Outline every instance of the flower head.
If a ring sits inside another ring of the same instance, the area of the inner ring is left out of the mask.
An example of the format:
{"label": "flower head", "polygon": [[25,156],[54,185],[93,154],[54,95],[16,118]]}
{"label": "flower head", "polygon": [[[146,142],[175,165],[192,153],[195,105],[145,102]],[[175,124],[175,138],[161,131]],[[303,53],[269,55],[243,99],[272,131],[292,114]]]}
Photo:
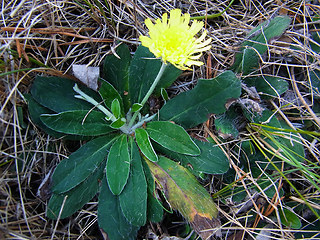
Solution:
{"label": "flower head", "polygon": [[183,70],[188,69],[191,65],[195,65],[199,66],[203,64],[203,62],[197,61],[201,56],[203,51],[208,51],[211,47],[210,45],[211,39],[204,40],[206,36],[206,31],[203,31],[202,35],[198,38],[194,37],[203,27],[203,22],[195,21],[189,27],[190,15],[188,14],[181,15],[181,9],[175,9],[170,11],[170,17],[168,21],[167,13],[163,14],[162,21],[159,18],[154,25],[150,19],[146,19],[145,23],[149,30],[149,37],[145,36],[139,36],[143,46],[148,47],[151,52],[157,57],[161,57],[163,62],[168,62]]}

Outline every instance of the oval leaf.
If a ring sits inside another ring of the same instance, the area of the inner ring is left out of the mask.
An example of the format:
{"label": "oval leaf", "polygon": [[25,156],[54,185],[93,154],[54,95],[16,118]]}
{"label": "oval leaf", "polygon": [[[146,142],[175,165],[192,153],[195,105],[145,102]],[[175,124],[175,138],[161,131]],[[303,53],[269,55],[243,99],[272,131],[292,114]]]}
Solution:
{"label": "oval leaf", "polygon": [[255,89],[260,93],[261,91],[262,95],[262,98],[266,99],[274,97],[278,97],[282,94],[285,93],[288,89],[288,82],[285,80],[281,79],[277,77],[269,76],[264,76],[262,77],[255,77],[247,78],[243,79],[244,83],[249,87],[255,87]]}
{"label": "oval leaf", "polygon": [[[57,219],[59,215],[61,208],[63,208],[60,217],[62,219],[68,217],[84,206],[87,202],[91,200],[96,194],[100,187],[99,182],[103,177],[103,174],[104,164],[100,164],[96,171],[95,171],[84,181],[71,190],[63,194],[55,194],[54,192],[49,201],[46,213],[49,218],[53,219]],[[66,200],[64,202],[65,196]]]}
{"label": "oval leaf", "polygon": [[195,156],[200,154],[200,150],[197,145],[193,142],[191,138],[188,134],[181,126],[165,121],[157,121],[153,122],[149,122],[146,129],[151,139],[158,143],[162,146],[172,151],[177,152],[183,154]]}
{"label": "oval leaf", "polygon": [[161,89],[161,95],[163,99],[165,102],[169,100],[169,97],[167,92],[166,89],[162,88]]}
{"label": "oval leaf", "polygon": [[125,124],[126,120],[125,118],[120,118],[110,124],[110,127],[114,129],[118,129],[120,128]]}
{"label": "oval leaf", "polygon": [[147,182],[147,190],[148,194],[147,201],[147,217],[148,221],[153,222],[159,222],[162,220],[163,216],[163,210],[164,208],[158,198],[155,186],[155,181],[149,168],[146,162],[147,161],[142,161],[143,166]]}
{"label": "oval leaf", "polygon": [[122,98],[115,88],[108,82],[105,80],[100,78],[99,80],[101,84],[99,91],[100,96],[102,97],[107,108],[110,109],[112,108],[112,103],[116,98],[119,102],[122,113],[124,117],[124,111]]}
{"label": "oval leaf", "polygon": [[320,71],[316,69],[310,71],[310,76],[311,86],[314,91],[315,97],[316,95],[318,99],[320,96]]}
{"label": "oval leaf", "polygon": [[57,194],[66,192],[70,190],[85,180],[91,173],[97,169],[100,163],[106,158],[107,152],[110,147],[112,142],[114,141],[115,135],[109,135],[107,136],[100,137],[91,141],[84,145],[75,152],[70,155],[69,158],[65,159],[59,163],[54,172],[52,178],[52,185],[53,183],[52,191]]}
{"label": "oval leaf", "polygon": [[261,55],[267,51],[268,47],[268,41],[273,38],[280,36],[287,28],[291,22],[291,18],[287,16],[277,16],[271,20],[267,20],[254,29],[248,34],[250,39],[242,43],[242,49],[240,53],[236,54],[234,63],[231,68],[237,72],[241,72],[246,75],[253,71],[257,67],[259,66],[259,61],[260,59],[257,52]]}
{"label": "oval leaf", "polygon": [[123,134],[116,140],[110,149],[107,162],[106,169],[106,175],[109,187],[111,191],[114,195],[119,195],[122,191],[126,184],[129,176],[130,166],[130,158],[128,146],[127,135]]}
{"label": "oval leaf", "polygon": [[152,146],[150,141],[149,136],[146,130],[139,128],[141,129],[136,129],[135,132],[136,141],[141,151],[149,160],[154,162],[158,161],[158,157],[155,152]]}
{"label": "oval leaf", "polygon": [[103,179],[102,183],[99,197],[98,214],[98,219],[99,225],[108,235],[108,239],[115,240],[135,240],[139,227],[136,227],[130,224],[123,215],[122,210],[121,212],[118,196],[113,195],[109,189],[107,185],[106,179]]}
{"label": "oval leaf", "polygon": [[132,106],[132,112],[136,112],[140,110],[141,110],[142,106],[143,108],[142,104],[138,103],[134,103]]}
{"label": "oval leaf", "polygon": [[200,79],[197,85],[194,89],[182,93],[167,102],[161,109],[159,113],[160,115],[160,120],[172,121],[182,126],[187,129],[195,126],[206,121],[209,115],[213,113],[218,114],[226,111],[225,105],[228,99],[233,98],[239,98],[241,91],[241,84],[239,80],[232,71],[227,71],[212,79]]}
{"label": "oval leaf", "polygon": [[127,220],[133,225],[137,226],[141,226],[145,225],[146,221],[147,207],[147,184],[141,161],[141,158],[138,147],[136,145],[133,141],[133,138],[130,145],[131,153],[131,168],[130,173],[127,184],[122,192],[119,196],[120,205],[123,213]]}
{"label": "oval leaf", "polygon": [[120,118],[121,114],[121,110],[120,103],[118,99],[114,99],[112,102],[111,106],[111,110],[116,119]]}
{"label": "oval leaf", "polygon": [[[178,210],[187,220],[198,234],[204,239],[206,239],[215,233],[215,229],[221,225],[218,219],[217,220],[218,211],[209,193],[200,185],[195,177],[186,169],[177,163],[167,158],[161,156],[156,164],[147,160],[147,163],[156,181],[160,184],[168,202],[169,202],[173,209]],[[207,231],[201,231],[203,230],[209,230]]]}
{"label": "oval leaf", "polygon": [[55,131],[67,134],[89,136],[97,136],[106,134],[114,130],[108,126],[107,122],[104,120],[105,116],[102,112],[95,111],[81,110],[77,110],[73,111],[69,111],[63,112],[56,114],[44,114],[39,117],[45,125]]}
{"label": "oval leaf", "polygon": [[290,228],[295,229],[300,229],[302,225],[300,220],[298,216],[293,212],[289,210],[284,208],[283,211],[280,211],[280,217],[282,224]]}
{"label": "oval leaf", "polygon": [[[58,113],[60,112],[76,110],[90,110],[93,106],[89,103],[83,100],[78,99],[74,97],[76,94],[73,89],[75,82],[69,79],[57,77],[36,77],[36,78],[31,88],[31,93],[34,99],[40,104]],[[95,99],[99,103],[101,100],[100,96],[94,91],[84,86],[79,84],[79,88],[84,92]]]}
{"label": "oval leaf", "polygon": [[[131,60],[131,56],[129,48],[126,44],[122,44],[116,48],[116,52],[117,56],[113,55],[109,55],[105,57],[103,68],[103,78],[107,80],[118,92],[123,100],[125,113],[129,110],[129,106],[128,83],[128,73]],[[108,98],[104,96],[104,100]],[[112,102],[113,98],[110,103]]]}
{"label": "oval leaf", "polygon": [[239,133],[239,132],[236,126],[236,120],[239,115],[239,113],[235,107],[232,106],[224,113],[216,116],[214,123],[215,125],[216,131],[218,132],[219,136],[223,138],[223,139],[234,138],[238,137]]}
{"label": "oval leaf", "polygon": [[213,144],[208,142],[204,142],[194,139],[194,141],[201,150],[201,154],[198,156],[190,156],[177,153],[166,149],[158,145],[156,148],[158,151],[164,154],[168,157],[175,160],[180,162],[184,167],[190,168],[190,170],[210,174],[222,174],[228,171],[229,167],[229,161],[227,157],[218,145]]}
{"label": "oval leaf", "polygon": [[37,102],[34,99],[30,94],[25,94],[24,96],[26,99],[28,103],[28,109],[32,122],[36,124],[38,126],[48,134],[54,137],[59,138],[64,136],[64,134],[55,131],[48,127],[41,121],[40,116],[43,114],[54,114],[54,112],[47,108],[41,105]]}

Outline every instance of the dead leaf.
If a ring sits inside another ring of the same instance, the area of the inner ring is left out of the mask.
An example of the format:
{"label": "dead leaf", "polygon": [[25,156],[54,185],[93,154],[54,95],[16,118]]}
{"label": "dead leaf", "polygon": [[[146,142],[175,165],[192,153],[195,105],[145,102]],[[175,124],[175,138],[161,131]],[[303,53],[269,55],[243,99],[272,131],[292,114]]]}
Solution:
{"label": "dead leaf", "polygon": [[166,197],[166,199],[174,210],[178,210],[185,218],[190,223],[193,228],[204,240],[208,239],[213,235],[220,234],[219,228],[221,222],[217,219],[218,211],[210,195],[203,186],[201,186],[197,180],[187,169],[175,162],[165,157],[161,156],[158,162],[151,162],[147,160],[146,161],[156,181]]}
{"label": "dead leaf", "polygon": [[98,81],[99,73],[99,67],[89,67],[85,65],[81,65],[75,64],[73,66],[72,64],[72,69],[75,77],[76,77],[82,82],[90,88],[94,90],[97,90],[98,86],[97,79]]}

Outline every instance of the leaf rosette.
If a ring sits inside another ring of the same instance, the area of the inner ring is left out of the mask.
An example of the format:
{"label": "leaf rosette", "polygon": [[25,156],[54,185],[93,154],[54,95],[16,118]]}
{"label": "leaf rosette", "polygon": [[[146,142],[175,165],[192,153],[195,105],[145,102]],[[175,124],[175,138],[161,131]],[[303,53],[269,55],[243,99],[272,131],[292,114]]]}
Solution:
{"label": "leaf rosette", "polygon": [[[216,206],[210,196],[191,173],[221,174],[227,171],[229,165],[228,158],[220,148],[208,142],[201,142],[190,137],[186,130],[204,122],[211,113],[222,113],[226,111],[226,101],[240,97],[241,83],[232,71],[227,71],[212,79],[200,79],[196,87],[171,99],[164,93],[164,89],[170,86],[187,66],[203,64],[198,61],[202,51],[209,50],[210,40],[203,40],[206,36],[205,31],[197,40],[194,36],[202,29],[203,24],[195,21],[190,27],[188,14],[181,16],[181,10],[175,10],[170,13],[170,20],[164,15],[162,21],[157,20],[155,26],[147,19],[150,38],[144,37],[140,38],[146,47],[140,45],[132,57],[127,46],[122,44],[116,50],[117,56],[110,55],[106,57],[103,68],[103,72],[98,93],[80,84],[76,85],[72,80],[58,77],[37,77],[34,82],[28,99],[30,115],[34,122],[51,135],[69,140],[88,140],[79,149],[60,162],[52,176],[52,196],[48,205],[47,216],[51,218],[65,218],[74,213],[99,193],[98,219],[100,227],[107,233],[110,239],[134,239],[138,229],[148,221],[161,221],[163,209],[155,192],[156,187],[162,189],[173,208],[181,212],[199,234],[204,238],[200,225],[206,222],[205,227],[219,228]],[[170,53],[168,49],[163,49],[160,60],[156,48],[162,48],[158,34],[161,25],[167,35],[178,29],[189,35],[184,40],[193,47],[184,56],[176,50]],[[157,116],[148,114],[147,101],[152,92],[156,97],[166,96],[164,105]],[[179,196],[189,196],[178,200]]]}

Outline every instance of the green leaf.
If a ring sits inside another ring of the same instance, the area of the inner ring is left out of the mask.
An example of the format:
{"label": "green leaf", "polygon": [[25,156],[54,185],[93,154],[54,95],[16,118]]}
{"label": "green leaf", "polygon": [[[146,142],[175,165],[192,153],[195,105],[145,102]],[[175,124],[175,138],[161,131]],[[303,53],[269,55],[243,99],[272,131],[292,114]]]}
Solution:
{"label": "green leaf", "polygon": [[103,179],[99,197],[98,212],[98,222],[100,227],[107,233],[110,240],[135,240],[136,238],[137,232],[139,228],[130,224],[123,215],[123,214],[120,208],[119,197],[112,194],[108,187],[105,179]]}
{"label": "green leaf", "polygon": [[[93,108],[91,104],[83,100],[78,99],[74,97],[76,93],[73,89],[75,82],[69,79],[56,77],[41,77],[37,76],[31,88],[31,93],[34,99],[40,104],[44,106],[57,113],[66,111],[79,110],[89,110]],[[79,85],[79,88],[84,92],[95,99],[99,103],[101,100],[100,96],[94,91],[82,85]]]}
{"label": "green leaf", "polygon": [[247,46],[245,46],[243,50],[239,53],[235,55],[235,61],[233,66],[231,66],[231,70],[235,71],[237,73],[241,73],[241,72],[245,75],[247,75],[252,72],[258,69],[260,60],[259,56],[255,50],[255,49],[250,48]]}
{"label": "green leaf", "polygon": [[136,112],[140,110],[143,106],[139,103],[134,103],[132,106],[132,112]]}
{"label": "green leaf", "polygon": [[[161,65],[161,60],[156,58],[149,50],[149,49],[140,45],[137,49],[134,55],[130,66],[129,79],[129,91],[132,103],[136,103],[141,102],[144,97],[150,88],[156,77],[160,69]],[[169,64],[166,68],[156,88],[154,93],[158,95],[160,94],[160,89],[169,87],[176,79],[180,75],[182,71],[176,68],[172,65],[168,63]]]}
{"label": "green leaf", "polygon": [[277,77],[268,76],[265,76],[261,77],[257,77],[247,78],[243,79],[244,83],[249,87],[255,86],[254,87],[256,88],[257,92],[262,93],[262,98],[269,99],[269,98],[278,97],[282,94],[286,92],[288,89],[288,82],[284,80]]}
{"label": "green leaf", "polygon": [[[267,173],[267,170],[275,171],[275,169],[274,167],[266,158],[260,151],[254,151],[254,153],[250,154],[250,155],[243,152],[241,156],[244,161],[245,161],[248,159],[250,159],[249,165],[250,163],[250,169],[252,173],[253,177],[259,178],[260,179],[256,181],[258,182],[261,178],[261,174],[263,173],[266,177]],[[277,167],[281,167],[282,163],[281,161],[274,161],[274,163]],[[244,151],[244,149],[242,146],[242,150]],[[267,140],[267,142],[269,142],[270,143],[271,142]]]}
{"label": "green leaf", "polygon": [[[157,163],[146,161],[154,177],[161,187],[165,195],[167,200],[172,208],[179,211],[186,219],[197,233],[204,239],[206,239],[214,233],[215,228],[220,226],[219,220],[217,219],[218,211],[209,193],[200,185],[195,177],[186,169],[177,163],[167,158],[161,156]],[[209,231],[202,231],[207,230]]]}
{"label": "green leaf", "polygon": [[105,80],[100,78],[99,80],[101,84],[100,88],[99,89],[99,93],[103,100],[107,108],[110,109],[112,108],[112,102],[116,99],[119,101],[120,105],[121,113],[123,117],[124,115],[124,108],[122,98],[115,88],[108,82]]}
{"label": "green leaf", "polygon": [[185,130],[180,126],[170,122],[164,121],[155,121],[153,122],[149,122],[146,129],[151,139],[158,143],[162,146],[172,151],[188,155],[195,156],[200,154],[200,150],[197,145],[193,142],[191,138]]}
{"label": "green leaf", "polygon": [[155,195],[155,191],[151,191],[148,187],[147,208],[147,217],[148,221],[155,223],[159,222],[162,220],[163,216],[163,207],[154,195]]}
{"label": "green leaf", "polygon": [[195,126],[207,120],[210,113],[219,114],[226,111],[225,105],[228,99],[240,97],[241,91],[241,84],[239,80],[232,71],[227,71],[212,79],[199,79],[197,86],[193,89],[182,93],[167,102],[161,109],[159,113],[160,115],[160,120],[165,120],[172,121],[182,126],[187,129]]}
{"label": "green leaf", "polygon": [[68,111],[55,114],[44,114],[40,116],[41,121],[48,127],[53,130],[59,132],[67,134],[79,135],[88,136],[96,136],[103,135],[109,133],[114,130],[108,126],[107,122],[104,120],[105,116],[102,112],[95,111],[81,110],[76,110],[72,111]]}
{"label": "green leaf", "polygon": [[302,225],[298,216],[293,212],[289,210],[284,208],[284,209],[279,211],[280,215],[281,223],[286,226],[293,229],[300,229]]}
{"label": "green leaf", "polygon": [[18,125],[24,130],[29,126],[25,123],[24,118],[24,114],[23,107],[21,106],[17,106],[17,115]]}
{"label": "green leaf", "polygon": [[147,164],[146,161],[142,161],[143,166],[147,182],[147,195],[148,193],[147,202],[147,220],[151,222],[159,222],[162,220],[163,216],[163,207],[159,200],[157,198],[157,193],[155,187],[155,181]]}
{"label": "green leaf", "polygon": [[[313,42],[310,41],[310,46],[313,51],[317,53],[319,53],[320,51],[320,36],[318,31],[316,32],[315,32],[311,34]],[[314,43],[315,42],[317,43]]]}
{"label": "green leaf", "polygon": [[[47,211],[47,217],[53,219],[57,219],[60,211],[63,206],[63,209],[60,216],[61,219],[68,217],[77,211],[81,208],[95,196],[100,187],[99,182],[103,177],[104,163],[103,163],[98,166],[96,170],[92,172],[86,180],[81,183],[71,190],[63,194],[59,194],[53,193],[48,204]],[[66,200],[64,200],[66,196]]]}
{"label": "green leaf", "polygon": [[111,106],[111,110],[116,119],[120,118],[121,114],[121,110],[120,103],[118,99],[114,99],[112,102]]}
{"label": "green leaf", "polygon": [[129,175],[130,167],[130,163],[131,159],[130,158],[128,146],[127,135],[123,134],[115,141],[110,150],[108,157],[106,168],[106,175],[109,187],[111,191],[114,195],[119,195],[124,188],[127,182]]}
{"label": "green leaf", "polygon": [[105,159],[112,142],[115,140],[115,135],[109,135],[94,139],[84,145],[75,152],[70,155],[69,158],[63,160],[59,163],[54,172],[52,178],[52,191],[57,194],[63,193],[68,191],[78,185],[86,179],[87,179],[90,174],[96,170],[99,166]]}
{"label": "green leaf", "polygon": [[118,57],[114,55],[109,55],[105,57],[103,68],[103,79],[106,79],[118,92],[123,100],[124,107],[124,111],[127,112],[130,108],[128,90],[129,86],[128,73],[131,60],[131,55],[128,46],[124,44],[122,44],[116,48],[116,53]]}
{"label": "green leaf", "polygon": [[249,39],[241,44],[242,47],[240,52],[235,56],[235,62],[231,68],[233,70],[237,72],[241,72],[246,75],[253,71],[258,65],[260,59],[257,52],[261,55],[267,51],[268,47],[268,41],[273,38],[280,36],[288,27],[291,21],[290,17],[281,15],[276,17],[271,20],[267,20],[254,29],[249,33]]}
{"label": "green leaf", "polygon": [[194,171],[210,174],[222,174],[228,171],[229,167],[229,161],[227,157],[218,145],[213,144],[208,142],[204,142],[194,139],[194,141],[201,151],[201,154],[198,156],[190,156],[177,153],[166,149],[158,145],[156,147],[157,150],[170,158],[175,160],[181,163],[184,167],[189,168]]}
{"label": "green leaf", "polygon": [[146,221],[147,207],[147,184],[144,172],[141,161],[141,157],[138,148],[132,138],[130,142],[131,158],[131,168],[130,173],[127,184],[122,192],[119,196],[120,205],[123,213],[127,220],[133,225],[137,226],[141,226],[145,225]]}
{"label": "green leaf", "polygon": [[310,79],[312,87],[313,91],[314,89],[315,97],[316,95],[318,99],[320,96],[320,71],[315,69],[315,70],[310,71]]}
{"label": "green leaf", "polygon": [[114,129],[118,129],[122,127],[126,122],[126,119],[124,118],[120,118],[110,124],[110,127]]}
{"label": "green leaf", "polygon": [[54,114],[54,112],[47,108],[41,105],[33,99],[33,98],[30,94],[26,94],[23,96],[27,99],[29,112],[32,122],[34,123],[38,126],[48,134],[56,138],[62,138],[68,140],[90,140],[90,137],[81,135],[68,135],[58,132],[55,131],[48,127],[41,121],[40,116],[44,114]]}
{"label": "green leaf", "polygon": [[169,100],[169,97],[167,91],[163,88],[161,88],[161,95],[162,97],[165,102]]}
{"label": "green leaf", "polygon": [[[305,161],[305,150],[304,145],[301,140],[301,139],[298,134],[293,133],[288,134],[290,135],[283,135],[283,137],[279,137],[280,143],[284,144],[287,149],[291,150],[291,153],[298,161],[303,162]],[[286,129],[291,129],[287,123],[285,121],[281,120],[279,121],[281,128]]]}
{"label": "green leaf", "polygon": [[147,131],[141,128],[139,128],[135,130],[135,133],[136,141],[141,151],[149,160],[154,162],[158,161],[158,157],[155,152],[152,145],[148,135]]}
{"label": "green leaf", "polygon": [[26,99],[28,103],[28,109],[32,122],[39,126],[42,129],[48,134],[54,137],[59,138],[64,136],[65,134],[60,133],[55,131],[50,128],[49,128],[41,121],[40,116],[43,114],[53,114],[54,112],[47,108],[41,105],[33,99],[33,97],[29,94],[25,94],[24,96]]}
{"label": "green leaf", "polygon": [[224,139],[226,139],[230,137],[236,138],[239,134],[239,132],[237,128],[235,123],[238,115],[235,108],[231,106],[226,112],[220,115],[216,116],[215,121],[214,120],[215,127],[218,132],[219,136],[223,138]]}
{"label": "green leaf", "polygon": [[[270,177],[266,179],[260,178],[260,179],[256,181],[259,188],[256,185],[255,188],[257,192],[260,192],[262,188],[262,193],[263,191],[265,195],[271,199],[277,194],[280,198],[281,197],[284,195],[284,191],[282,187],[279,192],[278,187],[275,183],[276,180],[279,179],[277,175],[277,179],[274,179],[274,181],[269,180],[273,178],[272,177],[271,175]],[[270,176],[266,173],[265,169],[262,173],[261,169],[256,166],[254,167],[257,168],[257,172],[261,173],[260,174],[259,176],[261,176],[263,174],[267,175],[265,176]]]}

